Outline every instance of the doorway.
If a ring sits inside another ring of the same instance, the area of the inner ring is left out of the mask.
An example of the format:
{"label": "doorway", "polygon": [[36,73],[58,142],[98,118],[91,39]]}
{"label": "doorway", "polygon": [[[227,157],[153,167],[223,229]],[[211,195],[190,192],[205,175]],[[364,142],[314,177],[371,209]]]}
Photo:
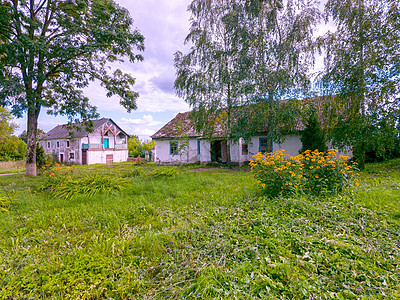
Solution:
{"label": "doorway", "polygon": [[227,142],[222,140],[217,140],[212,142],[211,143],[211,160],[212,162],[227,163]]}

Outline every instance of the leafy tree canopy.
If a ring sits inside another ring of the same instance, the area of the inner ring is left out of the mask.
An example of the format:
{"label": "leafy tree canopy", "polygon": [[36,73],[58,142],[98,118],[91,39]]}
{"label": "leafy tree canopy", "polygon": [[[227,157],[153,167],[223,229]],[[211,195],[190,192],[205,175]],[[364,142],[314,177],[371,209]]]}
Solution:
{"label": "leafy tree canopy", "polygon": [[95,108],[83,94],[82,89],[88,86],[90,81],[98,80],[107,91],[107,96],[120,96],[120,103],[129,111],[136,108],[136,100],[139,94],[131,89],[135,79],[118,69],[111,70],[109,66],[126,58],[131,62],[143,59],[136,51],[144,50],[143,37],[137,30],[132,29],[132,20],[127,10],[116,4],[114,0],[29,0],[11,0],[7,6],[2,7],[0,20],[7,17],[10,21],[10,33],[2,36],[4,43],[0,44],[0,106],[10,106],[13,114],[18,117],[27,112],[28,121],[27,175],[36,175],[35,158],[37,121],[41,108],[47,108],[50,114],[68,116],[70,121],[88,120],[97,116]]}
{"label": "leafy tree canopy", "polygon": [[4,107],[0,107],[0,144],[2,144],[13,134],[15,129],[16,129],[16,125],[10,121],[13,119],[9,111]]}
{"label": "leafy tree canopy", "polygon": [[352,1],[328,0],[325,11],[327,20],[332,20],[338,29],[333,33],[329,31],[323,40],[326,52],[325,65],[323,80],[325,89],[328,93],[336,95],[332,106],[337,112],[337,121],[336,132],[333,136],[335,144],[339,146],[352,146],[361,168],[363,168],[367,146],[379,128],[380,120],[387,119],[399,118],[400,67],[400,28],[399,24],[400,16],[400,3],[395,0],[364,0]]}
{"label": "leafy tree canopy", "polygon": [[150,140],[141,141],[137,136],[133,135],[132,135],[128,142],[129,156],[131,156],[135,157],[141,155],[146,151],[150,151],[155,145],[155,142]]}

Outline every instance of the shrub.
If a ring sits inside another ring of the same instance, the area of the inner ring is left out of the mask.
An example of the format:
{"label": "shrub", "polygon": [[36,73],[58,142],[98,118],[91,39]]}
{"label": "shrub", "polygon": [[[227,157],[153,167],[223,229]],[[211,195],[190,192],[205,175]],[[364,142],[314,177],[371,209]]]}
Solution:
{"label": "shrub", "polygon": [[50,155],[45,153],[43,146],[38,143],[37,145],[36,156],[36,164],[38,169],[43,169],[53,163],[53,157]]}
{"label": "shrub", "polygon": [[320,122],[315,113],[312,113],[308,119],[304,130],[302,131],[300,139],[302,143],[302,148],[300,152],[303,152],[307,150],[312,150],[310,151],[319,150],[323,152],[327,150],[325,133],[322,127]]}
{"label": "shrub", "polygon": [[340,192],[347,186],[353,183],[358,186],[358,180],[354,177],[358,175],[358,170],[355,162],[348,164],[347,157],[340,155],[338,157],[336,149],[331,149],[325,154],[317,150],[313,151],[308,150],[303,153],[296,156],[291,156],[283,154],[284,150],[266,154],[258,153],[250,163],[252,173],[263,189],[266,196],[271,197],[275,197],[279,195],[286,196],[291,196],[297,193],[319,195],[322,193],[335,193]]}

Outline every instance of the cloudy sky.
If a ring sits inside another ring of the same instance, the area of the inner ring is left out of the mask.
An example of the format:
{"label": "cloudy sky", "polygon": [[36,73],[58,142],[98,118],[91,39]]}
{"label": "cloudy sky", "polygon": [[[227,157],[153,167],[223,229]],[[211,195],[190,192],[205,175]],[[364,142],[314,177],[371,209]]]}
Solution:
{"label": "cloudy sky", "polygon": [[[92,83],[85,93],[92,103],[97,107],[101,117],[110,117],[128,133],[137,135],[142,139],[147,139],[178,113],[190,110],[189,106],[181,99],[176,96],[173,87],[175,76],[175,69],[173,65],[173,57],[175,52],[179,50],[185,52],[184,40],[189,31],[189,21],[190,15],[186,9],[192,0],[115,0],[122,6],[128,9],[134,21],[134,27],[144,35],[145,41],[144,61],[132,64],[128,62],[118,66],[122,71],[132,74],[136,79],[136,83],[133,89],[140,93],[137,110],[129,113],[120,105],[118,97],[107,98],[105,90],[96,83]],[[47,115],[45,110],[42,110],[39,120],[39,128],[47,132],[57,125],[67,123],[67,119],[63,117],[55,117]],[[16,132],[18,136],[26,127],[26,117],[13,121],[20,126]],[[318,35],[322,34],[332,27],[321,25],[318,30]],[[321,57],[317,64],[322,65]]]}
{"label": "cloudy sky", "polygon": [[[132,74],[136,79],[136,83],[133,89],[140,93],[137,110],[129,113],[120,105],[117,97],[107,98],[105,90],[96,83],[92,84],[84,93],[97,108],[101,117],[110,117],[128,133],[137,135],[142,139],[147,139],[179,112],[189,111],[189,107],[184,101],[176,96],[173,87],[175,76],[175,70],[173,64],[173,54],[178,50],[184,50],[183,42],[189,30],[189,19],[190,15],[186,10],[191,0],[115,0],[122,6],[128,9],[134,21],[134,27],[144,35],[145,41],[144,61],[132,64],[128,62],[119,66],[122,71]],[[47,132],[55,126],[67,122],[67,118],[49,116],[43,109],[39,118],[39,128]],[[26,117],[13,121],[20,126],[16,132],[18,136],[26,127]]]}

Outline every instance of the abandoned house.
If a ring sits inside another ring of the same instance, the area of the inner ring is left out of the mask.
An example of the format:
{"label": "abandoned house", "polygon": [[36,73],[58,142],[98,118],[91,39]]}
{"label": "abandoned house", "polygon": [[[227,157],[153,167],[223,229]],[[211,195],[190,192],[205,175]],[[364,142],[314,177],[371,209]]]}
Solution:
{"label": "abandoned house", "polygon": [[80,130],[69,130],[66,125],[59,125],[48,132],[40,142],[47,154],[50,154],[61,163],[80,164],[93,164],[119,162],[127,161],[128,157],[128,149],[127,145],[128,139],[128,134],[123,130],[110,118],[104,118],[96,120],[92,120],[93,126],[90,133],[83,124],[74,124],[80,128]]}

